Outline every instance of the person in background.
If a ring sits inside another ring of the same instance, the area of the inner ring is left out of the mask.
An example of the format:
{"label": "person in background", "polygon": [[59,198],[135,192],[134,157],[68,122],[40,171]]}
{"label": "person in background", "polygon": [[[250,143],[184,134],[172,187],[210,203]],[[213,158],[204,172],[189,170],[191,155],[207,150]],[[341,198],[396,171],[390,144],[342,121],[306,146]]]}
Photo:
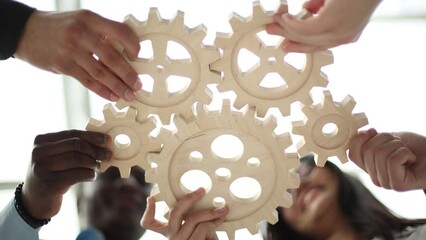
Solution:
{"label": "person in background", "polygon": [[[83,184],[83,190],[78,195],[78,209],[86,227],[76,239],[82,240],[138,240],[145,232],[145,228],[141,227],[141,219],[147,204],[151,184],[146,183],[143,169],[138,166],[132,167],[130,178],[121,178],[117,168],[111,167],[102,173],[97,171],[100,161],[110,161],[112,154],[110,150],[112,141],[110,136],[102,133],[75,130],[57,132],[39,135],[35,138],[32,156],[24,183],[19,184],[16,190],[15,195],[0,213],[0,235],[2,240],[13,240],[20,239],[31,240],[39,239],[38,233],[42,226],[48,224],[61,208],[63,196],[74,184]],[[203,196],[203,191],[199,190],[186,196],[174,206],[171,215],[181,217],[185,220],[184,227],[174,229],[170,239],[176,239],[175,236],[184,237],[192,230],[205,225],[210,226],[220,223],[227,211],[206,211],[200,219],[200,214],[183,214],[191,203]],[[152,196],[149,201],[149,210],[153,207]]]}
{"label": "person in background", "polygon": [[289,239],[296,240],[312,240],[316,239],[327,240],[341,239],[350,240],[381,240],[417,240],[426,238],[426,219],[405,219],[394,214],[383,204],[356,178],[340,170],[337,166],[330,162],[326,162],[325,167],[316,167],[313,155],[307,155],[301,158],[301,164],[297,171],[301,178],[301,186],[293,192],[293,205],[289,208],[279,208],[279,221],[274,225],[268,224],[262,229],[265,240]]}
{"label": "person in background", "polygon": [[117,42],[123,46],[128,58],[133,60],[137,58],[140,47],[137,35],[125,24],[106,19],[93,12],[86,10],[59,12],[40,11],[17,1],[7,0],[0,0],[0,61],[12,57],[23,60],[36,67],[55,73],[67,75],[75,78],[83,85],[100,96],[111,101],[117,101],[120,97],[127,101],[135,100],[135,92],[142,88],[142,84],[136,72],[119,52],[113,47],[112,43]]}
{"label": "person in background", "polygon": [[[315,14],[314,16],[306,19],[299,20],[295,19],[289,14],[281,11],[274,15],[274,23],[269,24],[265,27],[269,34],[279,35],[288,39],[282,47],[286,52],[302,52],[307,53],[322,50],[357,41],[368,22],[381,0],[362,0],[358,1],[344,0],[311,0],[304,3],[302,7]],[[374,184],[378,186],[399,191],[404,191],[416,189],[426,189],[426,147],[426,137],[416,133],[402,131],[398,132],[379,132],[373,128],[359,132],[352,140],[349,150],[349,158],[362,169],[369,174]]]}
{"label": "person in background", "polygon": [[357,41],[368,22],[381,0],[360,0],[356,1],[348,0],[310,0],[303,3],[303,7],[315,15],[306,19],[298,20],[294,18],[286,12],[279,11],[273,16],[274,22],[266,26],[266,31],[270,34],[279,35],[288,39],[283,46],[284,51],[291,52],[312,52],[322,50]]}

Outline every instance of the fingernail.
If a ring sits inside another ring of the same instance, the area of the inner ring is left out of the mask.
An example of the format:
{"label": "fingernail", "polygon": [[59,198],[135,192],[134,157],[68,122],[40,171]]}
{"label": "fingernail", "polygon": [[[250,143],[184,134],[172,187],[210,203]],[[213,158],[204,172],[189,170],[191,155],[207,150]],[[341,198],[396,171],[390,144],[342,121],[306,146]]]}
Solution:
{"label": "fingernail", "polygon": [[114,101],[118,101],[120,97],[114,93],[111,92],[110,97],[111,100]]}
{"label": "fingernail", "polygon": [[124,97],[126,101],[131,101],[135,100],[135,95],[133,91],[129,89],[127,89],[125,93],[125,96]]}
{"label": "fingernail", "polygon": [[221,207],[214,209],[214,212],[218,213],[222,213],[227,211],[227,207],[226,206],[222,206],[224,207]]}
{"label": "fingernail", "polygon": [[142,82],[138,77],[138,79],[133,86],[133,90],[137,91],[141,89],[142,87]]}

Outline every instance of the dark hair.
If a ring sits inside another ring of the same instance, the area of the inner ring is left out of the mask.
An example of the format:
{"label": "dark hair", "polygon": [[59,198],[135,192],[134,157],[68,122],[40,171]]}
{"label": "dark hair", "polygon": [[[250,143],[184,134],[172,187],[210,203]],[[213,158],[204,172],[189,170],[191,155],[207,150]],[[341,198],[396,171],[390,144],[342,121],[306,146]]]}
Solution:
{"label": "dark hair", "polygon": [[[395,237],[400,237],[411,234],[410,227],[414,227],[426,223],[426,219],[417,219],[411,220],[402,218],[394,214],[369,191],[358,179],[343,172],[335,165],[328,161],[325,165],[338,179],[339,185],[338,189],[339,205],[344,215],[349,221],[352,227],[362,236],[368,239],[371,239],[376,237],[385,240],[395,240]],[[293,240],[309,240],[310,238],[302,235],[297,232],[286,222],[281,213],[280,209],[278,209],[279,215],[279,220],[275,225],[267,224],[266,240],[273,240],[290,239]],[[308,155],[301,158],[301,162],[305,162],[309,164],[315,165],[314,159],[314,155]]]}

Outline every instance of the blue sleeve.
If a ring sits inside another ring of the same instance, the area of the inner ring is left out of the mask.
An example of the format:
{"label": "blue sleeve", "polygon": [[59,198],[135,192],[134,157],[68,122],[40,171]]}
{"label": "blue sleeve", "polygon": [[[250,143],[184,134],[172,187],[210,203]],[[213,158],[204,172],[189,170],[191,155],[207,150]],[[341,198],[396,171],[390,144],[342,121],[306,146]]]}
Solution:
{"label": "blue sleeve", "polygon": [[19,2],[14,1],[10,0],[0,0],[0,61],[11,57],[15,52],[22,33],[28,19],[35,9]]}
{"label": "blue sleeve", "polygon": [[39,240],[38,233],[41,228],[35,229],[33,228],[24,221],[17,212],[13,204],[13,199],[0,211],[0,232],[1,240],[15,240],[19,239],[32,240]]}

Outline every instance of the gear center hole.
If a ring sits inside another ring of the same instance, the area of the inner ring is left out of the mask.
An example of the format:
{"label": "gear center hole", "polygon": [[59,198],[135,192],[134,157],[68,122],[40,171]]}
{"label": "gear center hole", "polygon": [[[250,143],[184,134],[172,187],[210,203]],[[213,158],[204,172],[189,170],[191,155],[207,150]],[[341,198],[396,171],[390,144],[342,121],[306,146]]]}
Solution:
{"label": "gear center hole", "polygon": [[336,124],[334,123],[328,123],[324,125],[322,129],[323,134],[327,137],[335,137],[338,133],[338,128]]}
{"label": "gear center hole", "polygon": [[244,145],[242,141],[237,137],[233,135],[228,134],[224,134],[214,139],[211,145],[211,149],[212,155],[221,160],[228,162],[232,162],[237,161],[240,159],[244,152]]}
{"label": "gear center hole", "polygon": [[129,148],[131,144],[131,140],[129,136],[125,134],[117,134],[119,135],[115,136],[114,141],[115,146],[119,149],[125,149]]}

